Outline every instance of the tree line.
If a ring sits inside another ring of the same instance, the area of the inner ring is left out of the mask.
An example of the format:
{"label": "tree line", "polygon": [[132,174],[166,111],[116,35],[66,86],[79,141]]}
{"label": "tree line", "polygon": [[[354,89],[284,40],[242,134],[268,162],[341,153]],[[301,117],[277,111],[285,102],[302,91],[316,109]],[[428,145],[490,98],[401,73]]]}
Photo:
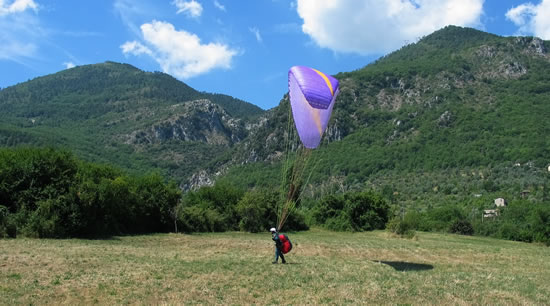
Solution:
{"label": "tree line", "polygon": [[[211,232],[239,230],[253,232],[267,231],[277,221],[277,204],[282,200],[280,191],[272,188],[257,188],[246,190],[224,181],[183,194],[174,182],[168,182],[158,173],[139,176],[128,174],[112,166],[82,161],[66,150],[28,147],[29,148],[0,149],[0,237],[15,237],[20,236],[46,238],[85,237],[89,238],[125,234],[137,234],[157,232]],[[330,229],[359,231],[385,228],[389,207],[379,195],[367,192],[358,192],[330,198],[309,209],[301,209],[290,215],[283,230],[306,230],[311,225],[325,226]]]}
{"label": "tree line", "polygon": [[0,149],[0,236],[14,237],[18,235],[32,237],[98,237],[116,234],[127,234],[169,231],[173,226],[173,207],[177,205],[181,195],[180,191],[175,184],[165,182],[164,178],[158,174],[139,176],[131,176],[111,166],[85,162],[77,159],[72,153],[62,150],[35,148]]}
{"label": "tree line", "polygon": [[[93,238],[124,234],[138,234],[158,232],[206,232],[237,231],[260,232],[274,226],[277,216],[277,206],[282,200],[280,190],[269,187],[259,187],[247,190],[221,179],[217,184],[183,194],[174,182],[167,181],[158,173],[139,176],[127,174],[115,167],[79,160],[69,151],[50,148],[18,148],[14,149],[0,149],[0,237],[15,237],[20,236],[44,238],[84,237]],[[337,231],[366,231],[386,228],[400,235],[414,235],[414,231],[432,231],[485,236],[503,239],[550,244],[550,204],[525,200],[514,200],[506,207],[500,209],[498,217],[482,218],[484,205],[474,203],[469,205],[453,204],[422,210],[401,211],[384,195],[367,190],[328,193],[317,200],[304,198],[298,205],[298,210],[291,214],[283,231],[307,230],[311,225]]]}
{"label": "tree line", "polygon": [[455,234],[486,236],[501,239],[529,242],[535,242],[550,245],[550,205],[546,203],[536,203],[526,200],[514,200],[505,207],[499,207],[497,215],[486,217],[482,208],[471,207],[456,205],[447,205],[420,212],[412,210],[402,214],[398,214],[387,224],[388,230],[403,236],[414,236],[416,230],[425,231],[457,233]]}

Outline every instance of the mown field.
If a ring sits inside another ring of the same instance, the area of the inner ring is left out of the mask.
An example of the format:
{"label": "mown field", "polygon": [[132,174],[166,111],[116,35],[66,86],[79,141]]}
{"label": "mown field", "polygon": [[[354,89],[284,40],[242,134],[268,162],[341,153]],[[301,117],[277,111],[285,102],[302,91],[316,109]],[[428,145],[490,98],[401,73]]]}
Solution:
{"label": "mown field", "polygon": [[415,239],[401,239],[382,231],[362,233],[338,233],[315,229],[310,231],[290,234],[295,249],[286,257],[289,264],[272,265],[273,248],[269,233],[251,234],[238,232],[207,234],[164,234],[118,237],[105,240],[90,240],[8,239],[0,240],[0,304],[154,304],[159,303],[178,304],[187,303],[220,304],[303,304],[307,303],[344,304],[547,304],[550,300],[550,248],[540,245],[473,237],[426,233],[418,233]]}

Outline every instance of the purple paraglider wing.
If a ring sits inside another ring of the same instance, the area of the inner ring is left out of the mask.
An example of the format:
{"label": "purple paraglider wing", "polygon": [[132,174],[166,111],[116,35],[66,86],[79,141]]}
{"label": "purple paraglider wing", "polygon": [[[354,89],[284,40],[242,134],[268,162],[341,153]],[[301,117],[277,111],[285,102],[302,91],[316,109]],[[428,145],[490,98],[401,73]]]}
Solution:
{"label": "purple paraglider wing", "polygon": [[293,66],[289,72],[289,92],[294,121],[301,141],[306,148],[313,149],[317,147],[326,128],[334,105],[334,102],[339,91],[338,84],[338,80],[319,71],[311,68],[300,66]]}

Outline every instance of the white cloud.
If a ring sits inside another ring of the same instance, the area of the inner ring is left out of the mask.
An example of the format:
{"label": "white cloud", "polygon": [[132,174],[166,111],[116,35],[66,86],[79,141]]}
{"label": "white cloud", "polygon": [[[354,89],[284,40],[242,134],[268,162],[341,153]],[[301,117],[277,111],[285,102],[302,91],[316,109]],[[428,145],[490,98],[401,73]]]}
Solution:
{"label": "white cloud", "polygon": [[[37,46],[35,44],[26,42],[22,42],[15,40],[9,41],[4,41],[4,43],[0,44],[0,59],[4,59],[8,60],[19,61],[20,58],[26,57],[30,57],[34,56],[37,50]],[[0,36],[0,40],[3,40],[2,37]]]}
{"label": "white cloud", "polygon": [[193,18],[197,18],[201,16],[203,10],[202,5],[198,2],[194,0],[189,1],[179,0],[175,0],[171,3],[174,4],[178,9],[177,14],[184,13]]}
{"label": "white cloud", "polygon": [[64,65],[66,69],[68,69],[76,67],[76,65],[72,62],[64,62],[63,65],[63,67]]}
{"label": "white cloud", "polygon": [[12,61],[31,68],[35,68],[35,60],[46,61],[53,52],[61,52],[72,59],[72,54],[52,40],[52,36],[61,34],[64,35],[88,35],[92,32],[87,33],[65,32],[45,27],[38,14],[42,7],[36,0],[0,0],[0,60],[5,60]]}
{"label": "white cloud", "polygon": [[200,38],[194,34],[181,30],[176,30],[172,24],[166,22],[156,21],[142,25],[141,30],[145,44],[134,41],[125,43],[121,47],[123,53],[137,55],[145,54],[154,58],[160,65],[163,71],[182,79],[186,79],[206,73],[213,69],[219,68],[223,68],[227,69],[231,68],[231,60],[237,54],[236,50],[230,49],[227,45],[216,43],[201,44]]}
{"label": "white cloud", "polygon": [[4,0],[0,0],[0,16],[6,15],[8,14],[19,13],[24,11],[28,9],[32,9],[36,11],[38,9],[38,5],[32,0],[16,0],[10,3],[5,3],[5,1]]}
{"label": "white cloud", "polygon": [[537,6],[529,2],[517,6],[511,9],[506,13],[506,17],[518,27],[518,34],[523,35],[533,35],[546,40],[550,38],[550,0],[542,0]]}
{"label": "white cloud", "polygon": [[140,17],[145,16],[149,8],[143,7],[142,2],[138,3],[134,1],[128,0],[116,0],[113,5],[114,11],[117,13],[124,25],[134,33],[134,35],[139,35],[141,32],[139,28],[139,23],[135,21]]}
{"label": "white cloud", "polygon": [[147,47],[140,43],[136,41],[130,41],[132,42],[127,42],[120,46],[122,50],[123,53],[126,54],[130,53],[136,56],[138,56],[144,54],[148,55],[153,56],[153,54],[151,50]]}
{"label": "white cloud", "polygon": [[258,28],[256,27],[253,27],[249,28],[249,31],[254,34],[255,37],[258,42],[262,42],[262,37]]}
{"label": "white cloud", "polygon": [[413,41],[447,25],[470,26],[480,26],[480,17],[483,12],[483,0],[363,0],[359,1],[343,0],[320,1],[316,0],[297,0],[297,12],[303,20],[302,31],[311,37],[313,41],[321,47],[344,53],[373,54],[385,53],[396,49],[409,41]]}
{"label": "white cloud", "polygon": [[519,26],[524,26],[527,18],[531,18],[533,16],[529,16],[534,13],[535,6],[530,3],[526,3],[528,4],[522,4],[516,7],[509,10],[506,14],[507,19],[511,20],[514,23]]}
{"label": "white cloud", "polygon": [[225,13],[226,9],[225,6],[221,4],[221,3],[216,0],[214,2],[214,6],[222,11],[224,11]]}
{"label": "white cloud", "polygon": [[[47,35],[44,31],[36,15],[26,11],[18,11],[10,8],[16,5],[17,1],[7,6],[0,0],[0,6],[3,10],[13,12],[4,15],[0,15],[0,60],[9,60],[21,63],[25,59],[37,57],[38,43],[44,40]],[[21,3],[14,7],[22,8]]]}

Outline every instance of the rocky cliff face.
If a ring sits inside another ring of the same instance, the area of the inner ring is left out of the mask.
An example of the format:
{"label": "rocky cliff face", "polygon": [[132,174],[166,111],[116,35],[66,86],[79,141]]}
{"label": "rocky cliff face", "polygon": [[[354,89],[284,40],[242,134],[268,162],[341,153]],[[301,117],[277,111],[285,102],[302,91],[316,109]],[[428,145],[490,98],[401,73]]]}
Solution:
{"label": "rocky cliff face", "polygon": [[201,99],[170,106],[168,112],[169,116],[159,121],[144,129],[137,130],[125,136],[125,144],[142,145],[158,143],[172,140],[189,141],[187,142],[197,141],[215,145],[231,146],[239,142],[248,134],[240,119],[233,118],[220,106],[206,99]]}

